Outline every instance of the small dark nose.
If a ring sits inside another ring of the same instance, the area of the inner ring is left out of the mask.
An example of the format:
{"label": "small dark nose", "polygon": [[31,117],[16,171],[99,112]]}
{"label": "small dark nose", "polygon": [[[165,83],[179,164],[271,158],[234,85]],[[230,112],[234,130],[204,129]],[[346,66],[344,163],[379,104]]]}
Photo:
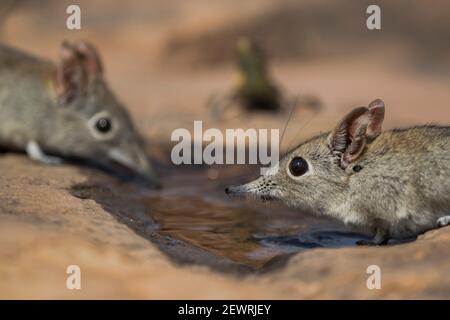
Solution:
{"label": "small dark nose", "polygon": [[230,186],[225,188],[225,193],[228,194],[240,194],[242,190],[241,190],[240,186]]}

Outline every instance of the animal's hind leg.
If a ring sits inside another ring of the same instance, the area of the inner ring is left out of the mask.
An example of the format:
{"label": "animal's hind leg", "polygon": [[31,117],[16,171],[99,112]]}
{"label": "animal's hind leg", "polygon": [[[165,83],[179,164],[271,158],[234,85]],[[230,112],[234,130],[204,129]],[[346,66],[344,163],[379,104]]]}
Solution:
{"label": "animal's hind leg", "polygon": [[444,216],[440,218],[436,221],[438,227],[442,227],[450,224],[450,215],[446,215],[448,216]]}
{"label": "animal's hind leg", "polygon": [[57,157],[46,155],[42,150],[36,141],[32,140],[28,142],[26,147],[26,151],[29,157],[33,160],[46,164],[51,165],[60,164],[62,163],[62,159]]}

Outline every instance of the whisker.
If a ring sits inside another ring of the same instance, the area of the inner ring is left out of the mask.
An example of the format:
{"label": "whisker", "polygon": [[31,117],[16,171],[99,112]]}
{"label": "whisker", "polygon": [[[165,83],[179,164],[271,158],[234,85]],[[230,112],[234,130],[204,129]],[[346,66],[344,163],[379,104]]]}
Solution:
{"label": "whisker", "polygon": [[280,148],[281,150],[282,146],[284,136],[289,124],[294,111],[297,108],[298,104],[298,100],[299,100],[298,96],[296,96],[293,103],[292,104],[291,108],[283,130],[280,140]]}
{"label": "whisker", "polygon": [[291,149],[292,145],[295,141],[300,132],[308,126],[317,115],[318,114],[314,114],[308,119],[307,119],[305,123],[301,125],[292,139],[288,146],[288,150],[287,152]]}

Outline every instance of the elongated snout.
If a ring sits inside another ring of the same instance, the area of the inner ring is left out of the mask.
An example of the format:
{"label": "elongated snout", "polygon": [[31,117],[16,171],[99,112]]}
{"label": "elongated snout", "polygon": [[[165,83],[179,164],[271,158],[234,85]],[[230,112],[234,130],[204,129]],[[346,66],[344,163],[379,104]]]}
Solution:
{"label": "elongated snout", "polygon": [[255,196],[259,197],[264,200],[271,200],[279,198],[272,188],[267,179],[263,176],[259,178],[246,184],[235,186],[230,186],[225,188],[225,193],[231,195],[236,195],[251,194]]}
{"label": "elongated snout", "polygon": [[111,149],[108,155],[111,160],[127,168],[136,174],[138,178],[142,179],[153,188],[160,188],[161,184],[150,163],[149,159],[143,149],[136,145],[129,145],[119,148],[115,148]]}
{"label": "elongated snout", "polygon": [[225,193],[228,194],[232,195],[233,194],[239,194],[244,192],[246,192],[242,190],[242,186],[230,186],[225,188]]}
{"label": "elongated snout", "polygon": [[231,195],[237,195],[247,193],[252,193],[253,187],[254,182],[249,182],[249,183],[241,185],[235,186],[230,186],[225,188],[225,193]]}

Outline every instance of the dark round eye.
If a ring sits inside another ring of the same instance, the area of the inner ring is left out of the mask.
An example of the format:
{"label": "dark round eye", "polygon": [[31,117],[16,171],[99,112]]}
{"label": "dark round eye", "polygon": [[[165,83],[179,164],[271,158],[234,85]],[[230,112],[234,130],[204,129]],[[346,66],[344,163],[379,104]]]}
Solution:
{"label": "dark round eye", "polygon": [[362,166],[360,165],[356,165],[353,167],[353,171],[357,173],[358,172],[362,170]]}
{"label": "dark round eye", "polygon": [[110,131],[112,126],[109,118],[104,117],[99,119],[98,119],[96,123],[96,128],[99,132],[104,133],[106,133]]}
{"label": "dark round eye", "polygon": [[296,157],[292,159],[289,165],[289,169],[290,173],[294,176],[300,176],[304,174],[308,171],[308,163],[303,158],[299,157]]}

